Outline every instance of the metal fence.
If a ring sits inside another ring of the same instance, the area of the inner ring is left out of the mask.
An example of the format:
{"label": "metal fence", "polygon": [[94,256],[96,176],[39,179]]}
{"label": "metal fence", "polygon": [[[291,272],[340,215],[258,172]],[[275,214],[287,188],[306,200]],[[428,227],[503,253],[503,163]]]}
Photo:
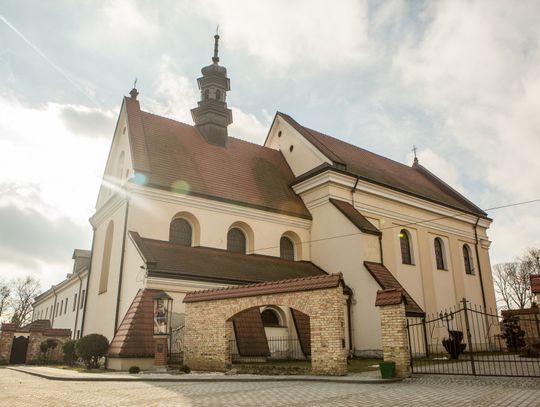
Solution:
{"label": "metal fence", "polygon": [[280,337],[267,337],[268,351],[266,354],[258,353],[260,354],[255,356],[250,352],[249,345],[241,345],[239,350],[238,343],[236,340],[230,340],[230,345],[231,359],[233,363],[257,363],[273,361],[305,361],[310,359],[309,355],[305,355],[298,338],[289,336],[284,336]]}
{"label": "metal fence", "polygon": [[540,322],[537,314],[524,315],[503,318],[495,313],[488,312],[477,306],[472,306],[463,298],[460,305],[425,318],[408,318],[407,323],[408,336],[411,361],[411,366],[413,373],[471,375],[540,377]]}
{"label": "metal fence", "polygon": [[183,363],[183,358],[184,336],[184,325],[171,329],[169,349],[169,362],[172,363],[179,363],[179,364]]}

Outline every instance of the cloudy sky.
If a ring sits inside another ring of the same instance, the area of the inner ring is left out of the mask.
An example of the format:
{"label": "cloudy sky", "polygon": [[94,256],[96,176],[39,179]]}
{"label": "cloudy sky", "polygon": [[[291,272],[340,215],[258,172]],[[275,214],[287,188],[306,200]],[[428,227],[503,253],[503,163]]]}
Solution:
{"label": "cloudy sky", "polygon": [[[406,164],[412,164],[411,146],[418,145],[420,162],[483,208],[540,198],[540,5],[539,1],[381,1],[247,0],[80,1],[2,0],[0,6],[0,277],[32,274],[41,279],[44,288],[61,280],[70,271],[73,248],[91,248],[91,229],[87,219],[92,215],[121,100],[130,90],[137,76],[142,109],[191,123],[189,109],[197,104],[196,80],[201,67],[210,63],[216,24],[222,36],[220,51],[221,63],[228,68],[232,89],[227,98],[235,119],[230,135],[262,143],[276,109],[290,114],[301,123]],[[487,211],[494,221],[490,231],[492,263],[511,260],[528,246],[540,246],[540,203]]]}

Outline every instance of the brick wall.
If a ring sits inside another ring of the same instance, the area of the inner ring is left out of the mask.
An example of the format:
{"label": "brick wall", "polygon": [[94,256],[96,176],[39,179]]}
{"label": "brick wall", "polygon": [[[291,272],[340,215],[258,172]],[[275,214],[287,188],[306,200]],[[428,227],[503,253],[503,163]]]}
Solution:
{"label": "brick wall", "polygon": [[398,304],[379,306],[380,319],[381,323],[381,332],[383,352],[383,357],[385,361],[394,361],[396,364],[396,377],[408,377],[411,375],[410,366],[410,359],[406,323],[405,304],[402,302]]}
{"label": "brick wall", "polygon": [[0,337],[0,365],[9,363],[10,359],[11,352],[15,329],[16,329],[16,324],[2,324],[1,328]]}
{"label": "brick wall", "polygon": [[276,305],[287,306],[298,310],[310,316],[311,338],[311,357],[312,373],[322,375],[343,375],[347,374],[346,351],[344,344],[345,335],[344,324],[344,302],[342,286],[338,287],[307,291],[254,296],[249,297],[192,302],[186,303],[185,363],[195,370],[225,370],[231,367],[229,341],[233,336],[233,329],[230,321],[233,316],[244,310],[265,305]]}

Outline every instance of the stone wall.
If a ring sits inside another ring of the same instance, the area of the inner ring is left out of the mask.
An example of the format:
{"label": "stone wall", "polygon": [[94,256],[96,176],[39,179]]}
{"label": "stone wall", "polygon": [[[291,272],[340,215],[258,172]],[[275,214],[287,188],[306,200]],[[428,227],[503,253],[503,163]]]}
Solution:
{"label": "stone wall", "polygon": [[383,351],[383,357],[385,361],[394,361],[396,364],[396,377],[408,377],[411,375],[410,364],[410,356],[408,342],[406,322],[405,305],[403,301],[397,304],[379,306],[379,310],[381,323],[381,331]]}
{"label": "stone wall", "polygon": [[272,294],[238,298],[210,300],[197,302],[186,302],[185,363],[195,370],[225,370],[231,367],[229,343],[233,336],[233,330],[231,320],[234,315],[246,309],[268,305],[277,305],[290,307],[309,315],[311,331],[311,357],[312,373],[322,375],[345,375],[347,371],[344,322],[344,308],[345,302],[341,285],[337,287],[306,291]]}
{"label": "stone wall", "polygon": [[49,357],[49,362],[59,362],[63,361],[63,354],[62,345],[71,338],[71,330],[67,329],[53,329],[31,328],[26,330],[19,328],[14,324],[2,324],[0,336],[0,364],[8,364],[10,360],[12,346],[14,338],[21,335],[28,336],[28,344],[26,358],[26,363],[30,364],[41,363],[43,358],[40,348],[40,345],[44,340],[51,339],[57,340],[58,344],[55,349],[51,350]]}
{"label": "stone wall", "polygon": [[7,364],[9,363],[11,354],[12,345],[14,337],[14,333],[16,329],[16,324],[1,324],[0,341],[0,365]]}

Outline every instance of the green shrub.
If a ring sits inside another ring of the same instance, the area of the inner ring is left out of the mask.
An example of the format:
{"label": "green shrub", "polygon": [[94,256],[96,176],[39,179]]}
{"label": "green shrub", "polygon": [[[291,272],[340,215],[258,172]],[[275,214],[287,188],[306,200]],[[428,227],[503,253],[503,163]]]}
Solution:
{"label": "green shrub", "polygon": [[74,340],[70,340],[65,343],[64,343],[62,347],[63,353],[63,358],[65,363],[70,366],[74,364],[77,359],[77,356],[75,350],[75,346],[77,341]]}
{"label": "green shrub", "polygon": [[55,349],[56,348],[58,344],[57,340],[50,338],[41,342],[40,345],[41,358],[41,362],[46,364],[49,363],[51,350]]}
{"label": "green shrub", "polygon": [[75,345],[76,356],[82,360],[88,369],[95,368],[99,368],[99,359],[106,355],[109,343],[105,336],[98,334],[89,334],[79,339]]}
{"label": "green shrub", "polygon": [[190,373],[191,371],[190,367],[186,365],[182,365],[180,368],[180,372],[181,371],[185,373]]}
{"label": "green shrub", "polygon": [[134,374],[138,374],[140,372],[140,368],[137,366],[131,366],[128,371],[130,372],[128,373]]}

